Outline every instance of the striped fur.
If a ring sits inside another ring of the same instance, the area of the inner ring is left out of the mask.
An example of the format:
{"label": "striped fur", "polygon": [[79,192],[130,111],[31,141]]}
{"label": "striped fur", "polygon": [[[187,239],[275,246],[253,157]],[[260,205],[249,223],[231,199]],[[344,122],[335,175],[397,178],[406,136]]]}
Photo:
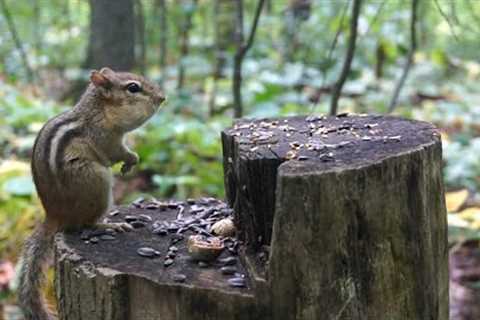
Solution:
{"label": "striped fur", "polygon": [[[45,281],[44,272],[48,264],[53,245],[53,239],[54,235],[57,231],[55,227],[49,227],[44,223],[36,227],[32,235],[26,240],[22,254],[22,261],[19,280],[19,287],[18,300],[24,314],[25,320],[51,320],[55,318],[47,308],[43,299],[41,289]],[[36,186],[45,185],[46,180],[56,181],[50,177],[57,175],[58,171],[61,167],[65,147],[78,132],[81,127],[81,123],[68,113],[66,113],[47,122],[40,132],[35,142],[33,151],[32,171]],[[42,202],[46,199],[41,188],[37,188]],[[41,159],[47,159],[44,161],[38,161]]]}
{"label": "striped fur", "polygon": [[20,273],[19,284],[18,300],[24,314],[25,320],[52,320],[56,318],[49,312],[41,295],[41,288],[45,280],[44,272],[51,254],[53,244],[54,230],[49,230],[45,224],[40,224],[26,241],[22,255],[22,261]]}
{"label": "striped fur", "polygon": [[48,156],[49,162],[48,160],[50,171],[54,174],[56,174],[60,163],[66,146],[73,136],[75,134],[81,132],[81,123],[75,121],[71,121],[57,127],[55,133],[54,131],[50,137],[50,148]]}

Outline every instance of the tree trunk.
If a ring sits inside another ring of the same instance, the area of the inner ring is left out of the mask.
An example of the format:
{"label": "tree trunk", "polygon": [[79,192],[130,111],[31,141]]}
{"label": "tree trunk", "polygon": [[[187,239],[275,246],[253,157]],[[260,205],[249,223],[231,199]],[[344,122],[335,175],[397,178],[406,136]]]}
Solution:
{"label": "tree trunk", "polygon": [[159,12],[160,24],[160,34],[159,41],[160,43],[159,62],[161,73],[161,84],[163,84],[165,80],[166,76],[167,56],[167,50],[168,32],[167,15],[167,11],[166,0],[157,0],[156,3],[158,7]]}
{"label": "tree trunk", "polygon": [[139,69],[142,74],[145,74],[146,68],[146,49],[145,26],[144,9],[143,5],[142,0],[135,0],[135,14],[137,41],[138,52],[137,57],[137,64]]}
{"label": "tree trunk", "polygon": [[227,57],[227,50],[233,45],[233,36],[235,32],[235,24],[233,23],[235,19],[235,2],[230,0],[215,0],[214,7],[214,18],[215,26],[214,30],[215,34],[215,61],[213,71],[213,83],[208,103],[209,107],[209,115],[212,116],[215,112],[216,98],[217,84],[218,80],[224,77],[224,69]]}
{"label": "tree trunk", "polygon": [[194,12],[195,12],[198,0],[192,0],[191,7],[187,9],[184,18],[184,20],[181,26],[180,35],[180,60],[178,64],[178,73],[177,90],[181,90],[184,86],[185,76],[185,60],[189,54],[190,48],[190,32],[192,28],[192,20]]}
{"label": "tree trunk", "polygon": [[135,34],[134,4],[133,0],[118,0],[114,1],[106,0],[90,0],[90,6],[91,10],[90,17],[90,33],[87,57],[84,65],[85,68],[98,69],[107,66],[117,71],[126,71],[130,70],[134,67],[135,61],[134,47],[135,41]]}

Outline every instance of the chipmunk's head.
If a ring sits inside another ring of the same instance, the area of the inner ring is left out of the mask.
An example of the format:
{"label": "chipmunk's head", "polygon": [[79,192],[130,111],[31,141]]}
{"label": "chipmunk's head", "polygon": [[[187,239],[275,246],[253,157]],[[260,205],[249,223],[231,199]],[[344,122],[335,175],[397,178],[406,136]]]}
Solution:
{"label": "chipmunk's head", "polygon": [[115,72],[108,68],[103,68],[99,71],[94,70],[91,73],[90,79],[93,86],[93,90],[97,91],[104,102],[101,106],[105,115],[105,119],[113,128],[124,131],[130,131],[140,126],[150,118],[158,109],[165,100],[165,96],[161,90],[157,85],[141,76],[130,73],[120,72]]}

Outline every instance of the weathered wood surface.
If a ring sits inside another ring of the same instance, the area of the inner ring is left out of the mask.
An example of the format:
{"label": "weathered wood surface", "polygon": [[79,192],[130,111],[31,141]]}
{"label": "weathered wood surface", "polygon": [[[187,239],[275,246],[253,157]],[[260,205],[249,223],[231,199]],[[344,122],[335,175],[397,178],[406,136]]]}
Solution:
{"label": "weathered wood surface", "polygon": [[240,230],[240,238],[245,239],[253,252],[263,245],[271,245],[270,261],[265,266],[271,297],[273,319],[427,319],[446,320],[448,316],[447,224],[441,170],[441,144],[438,132],[429,124],[390,117],[345,115],[340,117],[272,119],[252,121],[243,120],[223,132],[225,180],[228,203],[235,208],[235,214]]}
{"label": "weathered wood surface", "polygon": [[[227,280],[232,277],[220,273],[221,262],[217,262],[205,268],[200,268],[196,262],[190,260],[186,248],[186,240],[181,240],[173,244],[180,233],[174,232],[164,236],[157,235],[152,233],[154,221],[175,221],[180,208],[148,209],[131,206],[119,208],[120,213],[109,219],[113,222],[120,222],[128,215],[146,214],[153,218],[153,222],[147,222],[146,226],[127,233],[116,234],[115,239],[105,240],[98,236],[98,242],[80,239],[87,238],[78,232],[56,236],[56,286],[60,319],[69,320],[85,319],[94,320],[204,319],[258,319],[262,316],[251,288],[253,284],[247,279],[247,288],[234,288],[229,286]],[[172,244],[179,248],[172,266],[164,267],[165,256]],[[141,247],[150,247],[159,251],[161,255],[150,258],[138,256],[137,250]],[[189,212],[192,207],[185,203],[181,203],[185,209],[183,215],[185,220],[197,217]],[[205,208],[225,208],[224,204],[217,201],[210,202]],[[173,277],[181,273],[187,277],[184,283],[176,283]],[[237,272],[248,276],[242,264],[237,262]],[[220,257],[233,256],[226,249]],[[186,237],[194,232],[188,230],[182,233]]]}
{"label": "weathered wood surface", "polygon": [[[188,259],[184,241],[177,242],[178,253],[172,266],[165,268],[163,262],[174,232],[162,237],[151,233],[153,221],[131,233],[118,234],[114,240],[100,240],[95,244],[84,242],[78,233],[62,235],[56,239],[56,284],[61,319],[129,319],[268,319],[306,319],[387,319],[396,320],[415,319],[448,320],[448,279],[446,217],[441,170],[441,144],[438,132],[430,124],[391,117],[343,115],[339,117],[295,117],[284,119],[242,120],[223,132],[225,185],[228,204],[233,207],[239,238],[247,243],[239,249],[238,272],[247,278],[247,288],[231,288],[227,282],[228,277],[219,272],[219,262],[204,270]],[[110,219],[120,221],[127,215],[149,214],[155,220],[176,220],[179,207],[150,210],[143,204],[120,208],[120,214]],[[162,253],[160,257],[151,259],[140,257],[135,251],[142,246],[153,247]],[[217,206],[221,214],[232,214],[224,204],[211,200],[209,206]],[[183,220],[192,216],[190,205],[184,202]],[[185,283],[173,282],[173,276],[180,273],[186,275]]]}

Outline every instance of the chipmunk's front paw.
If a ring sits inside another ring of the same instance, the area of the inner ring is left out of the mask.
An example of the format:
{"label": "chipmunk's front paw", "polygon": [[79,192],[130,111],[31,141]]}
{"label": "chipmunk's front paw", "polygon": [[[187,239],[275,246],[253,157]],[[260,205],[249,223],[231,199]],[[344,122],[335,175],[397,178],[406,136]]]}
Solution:
{"label": "chipmunk's front paw", "polygon": [[125,159],[123,164],[121,168],[121,172],[123,175],[129,172],[133,166],[134,166],[139,162],[139,158],[138,154],[134,153],[129,153],[127,159]]}

